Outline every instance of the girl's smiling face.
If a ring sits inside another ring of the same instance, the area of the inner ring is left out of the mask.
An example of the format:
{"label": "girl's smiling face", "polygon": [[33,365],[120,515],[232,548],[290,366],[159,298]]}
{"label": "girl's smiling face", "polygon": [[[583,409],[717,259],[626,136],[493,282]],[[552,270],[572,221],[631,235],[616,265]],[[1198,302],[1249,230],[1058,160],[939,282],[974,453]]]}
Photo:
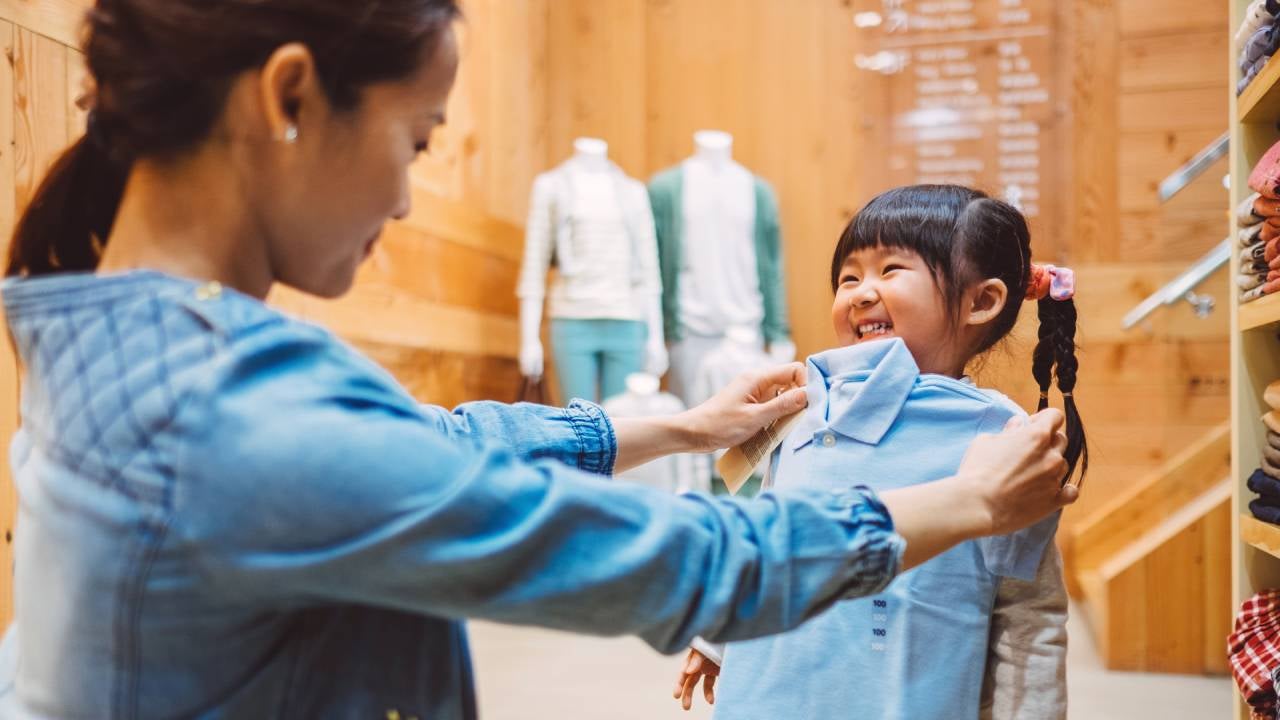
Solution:
{"label": "girl's smiling face", "polygon": [[902,248],[878,246],[853,251],[846,257],[840,270],[832,312],[833,326],[841,347],[877,339],[901,337],[923,373],[940,374],[956,377],[962,374],[966,359],[958,349],[955,324],[948,316],[944,297],[932,272],[918,254]]}

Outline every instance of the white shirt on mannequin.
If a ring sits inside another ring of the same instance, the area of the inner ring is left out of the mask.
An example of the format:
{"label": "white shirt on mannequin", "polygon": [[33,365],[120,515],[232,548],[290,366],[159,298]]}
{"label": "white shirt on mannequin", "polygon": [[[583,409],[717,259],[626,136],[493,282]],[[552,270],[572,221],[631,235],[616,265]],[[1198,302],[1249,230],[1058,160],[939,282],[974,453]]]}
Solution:
{"label": "white shirt on mannequin", "polygon": [[[659,376],[667,370],[667,359],[661,324],[661,287],[652,214],[644,184],[627,177],[607,156],[607,144],[601,140],[581,138],[575,142],[575,155],[560,166],[535,178],[526,230],[526,247],[517,294],[521,301],[521,371],[528,377],[541,377],[543,368],[543,350],[540,338],[543,299],[547,299],[549,316],[559,319],[607,319],[645,322],[649,328],[646,369]],[[548,294],[545,275],[554,255],[561,271]]]}
{"label": "white shirt on mannequin", "polygon": [[754,179],[752,173],[731,159],[727,136],[717,133],[699,133],[695,139],[697,153],[684,162],[683,219],[685,236],[680,278],[681,324],[689,333],[706,337],[721,337],[729,327],[759,326],[764,318],[763,300],[760,289],[754,235],[756,217]]}

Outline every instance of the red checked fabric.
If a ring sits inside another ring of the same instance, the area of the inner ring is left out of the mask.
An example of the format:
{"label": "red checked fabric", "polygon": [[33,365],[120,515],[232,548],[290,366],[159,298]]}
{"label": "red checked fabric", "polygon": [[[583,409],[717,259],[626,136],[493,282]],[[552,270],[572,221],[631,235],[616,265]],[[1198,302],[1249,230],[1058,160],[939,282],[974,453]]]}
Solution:
{"label": "red checked fabric", "polygon": [[1258,594],[1244,602],[1235,621],[1234,632],[1228,637],[1228,655],[1234,678],[1244,698],[1253,710],[1253,719],[1273,720],[1276,716],[1277,698],[1272,678],[1273,671],[1280,666],[1280,589],[1271,589]]}

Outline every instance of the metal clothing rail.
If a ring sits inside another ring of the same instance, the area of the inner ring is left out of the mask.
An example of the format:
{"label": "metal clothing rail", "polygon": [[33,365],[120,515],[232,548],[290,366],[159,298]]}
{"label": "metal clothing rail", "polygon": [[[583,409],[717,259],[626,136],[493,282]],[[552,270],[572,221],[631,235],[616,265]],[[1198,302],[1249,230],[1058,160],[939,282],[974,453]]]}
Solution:
{"label": "metal clothing rail", "polygon": [[1214,306],[1213,297],[1195,294],[1194,289],[1214,272],[1229,261],[1232,255],[1232,243],[1229,237],[1199,259],[1185,271],[1144,300],[1123,318],[1123,328],[1128,331],[1140,323],[1160,307],[1171,305],[1184,300],[1189,302],[1194,306],[1198,316],[1205,317],[1211,312]]}
{"label": "metal clothing rail", "polygon": [[1205,172],[1219,159],[1225,156],[1229,152],[1230,133],[1224,133],[1185,164],[1160,183],[1159,190],[1159,198],[1162,203],[1167,202],[1184,189]]}

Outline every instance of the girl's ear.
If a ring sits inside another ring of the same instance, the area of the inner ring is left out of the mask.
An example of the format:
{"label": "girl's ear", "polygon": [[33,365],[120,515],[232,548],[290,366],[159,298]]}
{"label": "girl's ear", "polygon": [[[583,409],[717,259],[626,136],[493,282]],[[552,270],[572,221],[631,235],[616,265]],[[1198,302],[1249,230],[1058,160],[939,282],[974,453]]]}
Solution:
{"label": "girl's ear", "polygon": [[967,302],[968,310],[964,318],[965,325],[980,326],[993,320],[1001,313],[1009,299],[1009,293],[1006,284],[1000,279],[992,278],[981,282],[972,288],[967,294]]}

